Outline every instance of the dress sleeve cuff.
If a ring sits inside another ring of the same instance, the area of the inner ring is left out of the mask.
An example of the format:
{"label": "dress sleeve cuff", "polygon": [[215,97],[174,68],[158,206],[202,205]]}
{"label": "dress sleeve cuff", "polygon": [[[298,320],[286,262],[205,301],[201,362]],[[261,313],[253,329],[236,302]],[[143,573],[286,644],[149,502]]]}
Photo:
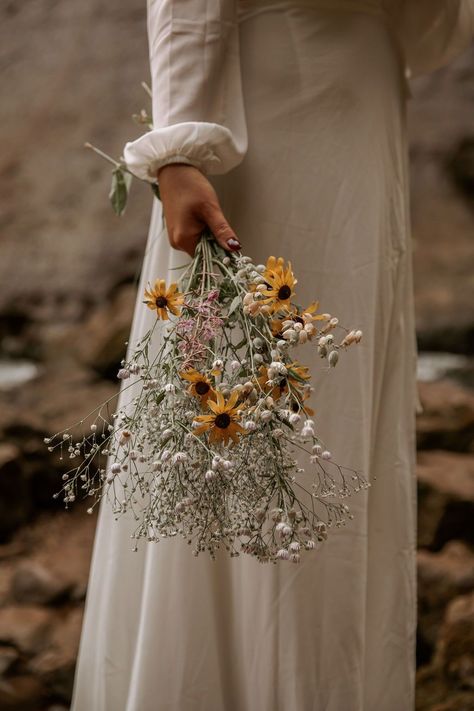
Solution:
{"label": "dress sleeve cuff", "polygon": [[223,174],[239,164],[245,155],[246,146],[239,146],[230,130],[219,124],[203,122],[185,122],[151,130],[134,141],[126,143],[123,153],[124,160],[130,172],[140,179],[156,183],[157,170],[166,164],[179,162],[192,165],[206,174]]}

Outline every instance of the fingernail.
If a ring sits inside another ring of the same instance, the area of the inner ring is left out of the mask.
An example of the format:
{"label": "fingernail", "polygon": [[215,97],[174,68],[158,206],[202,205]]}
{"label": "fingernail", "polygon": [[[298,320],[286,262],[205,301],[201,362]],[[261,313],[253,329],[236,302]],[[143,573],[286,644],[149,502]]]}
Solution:
{"label": "fingernail", "polygon": [[236,250],[241,248],[241,246],[239,242],[235,239],[234,238],[230,238],[227,242],[227,245],[232,249]]}

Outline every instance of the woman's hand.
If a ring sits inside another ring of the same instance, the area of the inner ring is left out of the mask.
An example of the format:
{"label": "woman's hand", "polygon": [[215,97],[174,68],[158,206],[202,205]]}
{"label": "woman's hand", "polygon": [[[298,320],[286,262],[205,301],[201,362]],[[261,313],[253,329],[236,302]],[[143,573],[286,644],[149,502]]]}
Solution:
{"label": "woman's hand", "polygon": [[193,256],[196,245],[204,228],[208,227],[218,242],[224,249],[232,251],[240,250],[241,246],[238,239],[222,213],[216,192],[203,173],[193,166],[186,164],[175,163],[166,165],[158,170],[160,193],[170,244],[176,249],[182,250]]}

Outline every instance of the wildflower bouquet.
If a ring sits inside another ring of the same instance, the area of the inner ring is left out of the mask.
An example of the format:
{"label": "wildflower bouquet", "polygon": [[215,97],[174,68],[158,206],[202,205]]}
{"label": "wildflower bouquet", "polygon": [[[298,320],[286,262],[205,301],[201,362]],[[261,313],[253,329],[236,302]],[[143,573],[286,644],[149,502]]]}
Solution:
{"label": "wildflower bouquet", "polygon": [[[335,366],[342,351],[361,340],[361,331],[343,329],[332,315],[319,313],[317,302],[303,308],[294,302],[296,280],[290,264],[271,256],[264,266],[239,253],[226,253],[209,234],[203,234],[192,260],[175,284],[158,279],[144,291],[144,307],[153,311],[153,325],[137,343],[131,345],[118,373],[124,404],[107,420],[100,405],[89,434],[76,439],[68,429],[46,440],[51,451],[58,447],[80,463],[64,475],[62,491],[66,505],[82,493],[95,499],[89,511],[105,495],[116,516],[131,515],[135,550],[139,538],[155,541],[179,535],[192,544],[194,555],[207,551],[213,558],[221,545],[233,556],[248,553],[263,562],[281,559],[298,562],[303,551],[318,547],[327,537],[329,529],[353,518],[345,498],[370,485],[359,472],[336,463],[316,433],[308,400],[312,390],[309,370],[292,356],[294,346],[307,343],[331,366]],[[132,395],[125,404],[127,388]]]}

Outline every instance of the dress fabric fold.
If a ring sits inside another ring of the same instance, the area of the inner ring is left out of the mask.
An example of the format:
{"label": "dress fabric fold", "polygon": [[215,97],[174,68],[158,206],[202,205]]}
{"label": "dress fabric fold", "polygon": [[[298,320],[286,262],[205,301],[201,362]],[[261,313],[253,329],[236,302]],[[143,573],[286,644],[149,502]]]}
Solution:
{"label": "dress fabric fold", "polygon": [[[215,560],[193,556],[185,542],[175,539],[142,545],[132,553],[133,520],[122,516],[116,521],[106,500],[101,501],[71,711],[411,711],[414,707],[416,596],[416,504],[415,449],[416,360],[405,113],[408,54],[415,67],[433,67],[466,42],[472,2],[421,2],[394,23],[393,4],[336,2],[332,8],[311,1],[154,0],[149,3],[149,36],[154,98],[153,111],[156,134],[128,143],[128,156],[136,171],[152,179],[151,162],[186,159],[209,174],[226,216],[242,242],[244,252],[263,263],[270,254],[290,259],[298,279],[297,300],[305,306],[318,297],[322,311],[337,314],[342,324],[363,329],[364,339],[329,372],[313,347],[304,347],[297,355],[313,372],[315,425],[336,461],[362,470],[373,485],[348,500],[355,519],[332,532],[321,550],[303,556],[300,564],[263,565],[245,556],[231,560],[224,551]],[[155,198],[129,343],[135,343],[153,323],[153,314],[141,303],[145,286],[159,277],[171,282],[188,257],[169,246],[159,203]],[[409,21],[433,38],[424,58],[410,49]],[[122,386],[120,405],[128,406],[135,392]],[[199,5],[198,21],[185,14]]]}

